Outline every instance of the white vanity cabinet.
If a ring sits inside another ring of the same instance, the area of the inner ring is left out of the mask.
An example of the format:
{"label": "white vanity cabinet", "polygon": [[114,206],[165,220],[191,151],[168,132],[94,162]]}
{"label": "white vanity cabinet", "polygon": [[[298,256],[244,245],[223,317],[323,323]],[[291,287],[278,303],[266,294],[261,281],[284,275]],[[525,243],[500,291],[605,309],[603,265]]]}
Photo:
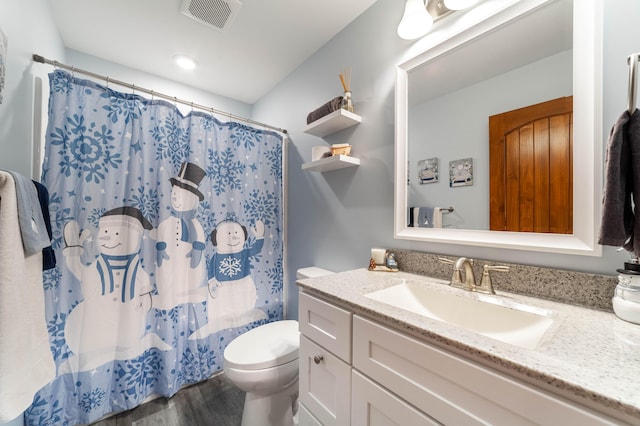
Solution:
{"label": "white vanity cabinet", "polygon": [[391,393],[401,398],[432,417],[436,421],[449,425],[461,424],[468,425],[480,424],[503,425],[593,425],[620,424],[591,410],[531,386],[498,372],[357,315],[353,319],[353,368],[385,387]]}
{"label": "white vanity cabinet", "polygon": [[458,425],[490,424],[495,425],[592,425],[621,424],[617,420],[472,361],[468,359],[349,311],[307,293],[300,292],[300,330],[302,334],[300,346],[300,425],[435,425],[439,424]]}
{"label": "white vanity cabinet", "polygon": [[299,426],[344,426],[350,424],[351,410],[351,380],[352,316],[351,312],[304,293],[299,293],[299,326],[301,334],[299,356],[299,374],[300,395]]}

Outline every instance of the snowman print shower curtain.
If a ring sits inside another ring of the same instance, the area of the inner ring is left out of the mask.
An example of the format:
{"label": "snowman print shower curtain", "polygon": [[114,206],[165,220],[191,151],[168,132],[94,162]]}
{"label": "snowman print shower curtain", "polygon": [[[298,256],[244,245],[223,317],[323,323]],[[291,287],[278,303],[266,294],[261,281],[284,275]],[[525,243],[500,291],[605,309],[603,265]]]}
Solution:
{"label": "snowman print shower curtain", "polygon": [[58,376],[38,393],[25,415],[26,425],[68,425],[93,422],[107,414],[132,408],[151,395],[171,396],[183,386],[205,379],[222,369],[223,350],[234,337],[258,325],[282,319],[283,273],[282,136],[235,122],[221,122],[211,115],[193,111],[184,116],[173,104],[116,91],[57,69],[50,77],[49,121],[46,136],[43,182],[49,190],[54,246],[59,265],[45,274],[46,319]]}

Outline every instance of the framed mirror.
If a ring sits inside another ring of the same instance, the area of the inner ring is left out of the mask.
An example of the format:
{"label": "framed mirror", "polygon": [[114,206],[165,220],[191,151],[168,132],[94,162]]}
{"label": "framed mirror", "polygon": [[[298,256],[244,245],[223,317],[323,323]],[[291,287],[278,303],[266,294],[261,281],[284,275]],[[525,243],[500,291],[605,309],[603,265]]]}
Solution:
{"label": "framed mirror", "polygon": [[[458,16],[453,14],[432,34],[421,41],[422,52],[396,67],[394,235],[397,239],[598,256],[602,249],[596,244],[602,186],[601,41],[602,0],[486,0],[474,9]],[[573,142],[570,157],[573,185],[572,227],[568,233],[491,231],[489,224],[489,116],[556,98],[573,96],[572,125],[570,129]],[[447,210],[433,228],[414,226],[410,208],[417,206]]]}

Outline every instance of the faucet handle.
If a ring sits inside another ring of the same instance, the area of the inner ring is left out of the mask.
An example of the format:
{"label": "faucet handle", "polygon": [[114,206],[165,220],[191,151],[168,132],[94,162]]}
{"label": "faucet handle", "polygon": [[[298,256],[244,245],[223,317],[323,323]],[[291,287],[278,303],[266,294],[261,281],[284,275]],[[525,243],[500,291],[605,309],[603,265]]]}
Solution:
{"label": "faucet handle", "polygon": [[438,258],[438,259],[441,263],[450,264],[454,264],[455,262],[456,261],[447,258],[441,257]]}
{"label": "faucet handle", "polygon": [[505,265],[491,265],[485,264],[483,267],[483,272],[481,280],[480,285],[476,287],[476,291],[491,294],[495,294],[491,277],[490,272],[492,271],[507,272],[511,269]]}

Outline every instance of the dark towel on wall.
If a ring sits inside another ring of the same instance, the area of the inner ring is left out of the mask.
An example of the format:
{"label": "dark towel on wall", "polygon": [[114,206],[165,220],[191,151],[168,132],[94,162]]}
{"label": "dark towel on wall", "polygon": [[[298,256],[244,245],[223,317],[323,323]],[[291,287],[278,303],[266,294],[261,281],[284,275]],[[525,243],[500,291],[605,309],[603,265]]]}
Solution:
{"label": "dark towel on wall", "polygon": [[307,115],[307,124],[317,120],[327,115],[336,110],[340,109],[342,102],[343,96],[339,96],[321,106]]}
{"label": "dark towel on wall", "polygon": [[[32,181],[36,188],[42,212],[45,225],[50,241],[52,237],[52,231],[49,210],[49,194],[47,188],[40,182]],[[56,265],[56,260],[54,251],[51,245],[42,249],[43,261],[43,270],[53,269]]]}
{"label": "dark towel on wall", "polygon": [[602,217],[598,244],[622,247],[640,257],[640,201],[640,111],[636,109],[631,116],[626,110],[616,122],[611,131],[606,152],[605,185],[602,203]]}

